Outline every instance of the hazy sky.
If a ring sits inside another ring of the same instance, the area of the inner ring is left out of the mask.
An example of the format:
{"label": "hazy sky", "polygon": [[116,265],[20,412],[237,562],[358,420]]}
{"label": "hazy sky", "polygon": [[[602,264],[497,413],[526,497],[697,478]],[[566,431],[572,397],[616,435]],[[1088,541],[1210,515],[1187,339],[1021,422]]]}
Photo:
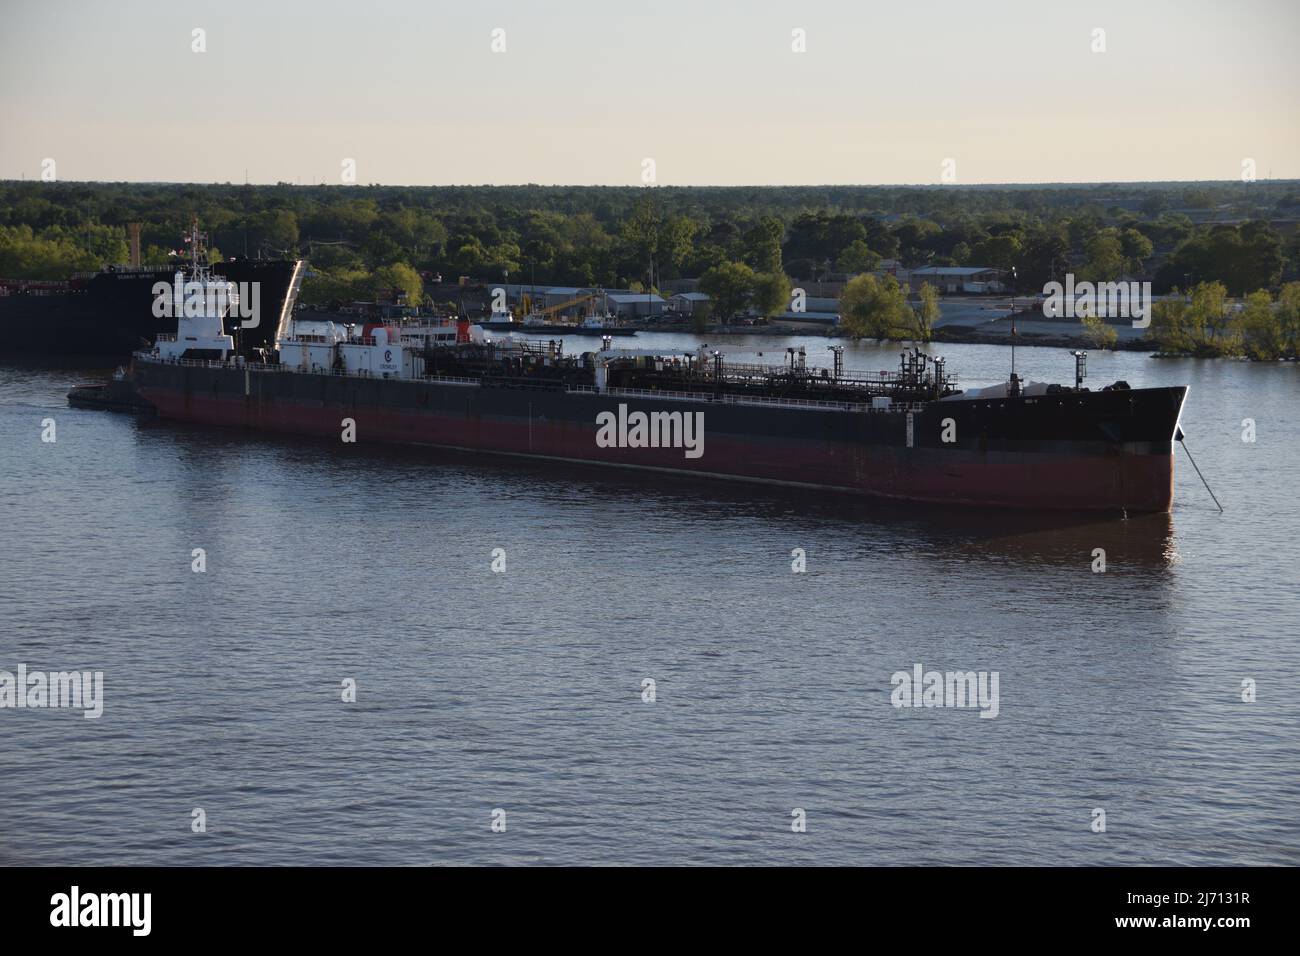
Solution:
{"label": "hazy sky", "polygon": [[[456,3],[403,0],[224,0],[220,3],[142,0],[0,0],[0,178],[40,178],[43,160],[53,158],[58,179],[340,183],[344,159],[355,159],[357,181],[390,184],[508,183],[639,184],[648,158],[659,184],[938,183],[949,158],[958,183],[1238,179],[1244,158],[1254,159],[1259,177],[1300,178],[1300,4],[1292,0],[1089,0],[899,0],[890,4],[847,0],[642,0],[466,0]],[[194,28],[206,30],[206,53],[192,52]],[[794,30],[804,31],[807,52],[793,52]],[[505,52],[491,51],[496,29],[504,30]],[[1096,28],[1104,30],[1105,52],[1092,52]]]}

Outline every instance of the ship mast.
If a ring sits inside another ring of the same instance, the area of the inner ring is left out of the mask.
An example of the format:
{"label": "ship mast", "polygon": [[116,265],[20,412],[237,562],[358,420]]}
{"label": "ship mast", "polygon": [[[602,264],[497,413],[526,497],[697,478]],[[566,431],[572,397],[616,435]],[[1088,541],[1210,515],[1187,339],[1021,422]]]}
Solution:
{"label": "ship mast", "polygon": [[1008,387],[1008,397],[1015,397],[1020,394],[1019,381],[1016,374],[1015,365],[1015,352],[1017,335],[1015,321],[1015,289],[1017,274],[1014,264],[1011,268],[1011,282],[1010,311],[1011,325],[1010,331],[1011,347],[1011,372]]}
{"label": "ship mast", "polygon": [[191,248],[191,277],[196,281],[206,280],[208,271],[204,246],[205,235],[199,231],[197,212],[192,214],[189,240]]}

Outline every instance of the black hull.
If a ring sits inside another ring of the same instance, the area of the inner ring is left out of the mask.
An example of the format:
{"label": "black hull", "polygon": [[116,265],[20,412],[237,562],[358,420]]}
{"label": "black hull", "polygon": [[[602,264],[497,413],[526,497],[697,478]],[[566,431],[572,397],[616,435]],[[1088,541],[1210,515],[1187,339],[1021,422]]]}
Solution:
{"label": "black hull", "polygon": [[[13,293],[0,296],[0,355],[74,356],[99,356],[113,363],[124,363],[143,343],[152,344],[157,334],[176,331],[176,318],[153,316],[155,282],[172,280],[174,268],[99,272],[83,283],[71,283],[68,289],[46,294]],[[213,271],[235,283],[260,282],[259,327],[244,330],[237,319],[229,323],[227,330],[235,335],[239,351],[250,356],[256,348],[273,348],[277,322],[287,299],[297,295],[293,285],[296,262],[276,260],[238,260],[215,264]]]}
{"label": "black hull", "polygon": [[[344,420],[355,421],[356,441],[429,445],[736,480],[783,484],[924,502],[1031,509],[1148,512],[1168,511],[1172,501],[1172,442],[1186,391],[1184,387],[1059,394],[1031,398],[930,402],[913,412],[854,411],[700,395],[672,399],[559,387],[525,388],[431,379],[405,381],[305,373],[280,369],[246,369],[140,361],[135,371],[139,392],[166,419],[326,437],[338,442]],[[702,413],[703,445],[699,457],[687,457],[681,447],[607,447],[597,441],[599,414],[630,411]]]}
{"label": "black hull", "polygon": [[97,383],[74,386],[67,396],[68,405],[76,408],[144,414],[152,412],[154,408],[138,396],[130,380],[114,380],[107,383]]}

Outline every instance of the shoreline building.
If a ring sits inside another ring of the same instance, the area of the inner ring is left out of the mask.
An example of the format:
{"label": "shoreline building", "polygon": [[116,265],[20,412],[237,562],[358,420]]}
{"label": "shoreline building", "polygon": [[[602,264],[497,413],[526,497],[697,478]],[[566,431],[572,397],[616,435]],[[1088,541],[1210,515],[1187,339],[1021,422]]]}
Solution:
{"label": "shoreline building", "polygon": [[937,267],[932,266],[912,269],[908,275],[908,283],[911,291],[916,292],[920,290],[922,284],[927,282],[940,292],[948,294],[957,293],[1000,293],[1004,291],[1004,284],[1002,280],[1002,271],[991,267]]}
{"label": "shoreline building", "polygon": [[669,303],[672,311],[679,314],[692,315],[699,309],[708,307],[712,299],[707,294],[695,291],[677,293],[671,296]]}

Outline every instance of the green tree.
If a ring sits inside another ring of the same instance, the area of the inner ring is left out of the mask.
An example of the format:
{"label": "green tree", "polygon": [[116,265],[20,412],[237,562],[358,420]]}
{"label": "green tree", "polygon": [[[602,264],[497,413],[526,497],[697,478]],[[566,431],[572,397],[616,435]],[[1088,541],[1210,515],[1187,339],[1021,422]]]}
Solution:
{"label": "green tree", "polygon": [[920,337],[921,332],[916,313],[907,303],[905,294],[895,279],[887,275],[880,279],[869,273],[855,277],[846,284],[840,298],[840,306],[843,328],[855,338],[898,339]]}
{"label": "green tree", "polygon": [[871,272],[876,269],[880,261],[880,257],[870,249],[864,240],[853,240],[840,254],[836,262],[836,267],[839,272],[857,274]]}
{"label": "green tree", "polygon": [[332,271],[343,269],[363,269],[365,264],[362,255],[349,244],[345,241],[328,244],[314,243],[306,252],[313,269]]}
{"label": "green tree", "polygon": [[1187,353],[1192,351],[1193,345],[1191,333],[1188,327],[1187,312],[1187,301],[1181,298],[1173,298],[1155,302],[1152,307],[1151,324],[1147,336],[1162,353]]}
{"label": "green tree", "polygon": [[1189,322],[1192,329],[1194,342],[1206,350],[1218,354],[1230,353],[1235,344],[1230,337],[1230,316],[1227,299],[1227,289],[1222,282],[1200,283],[1192,290],[1188,313]]}
{"label": "green tree", "polygon": [[172,264],[178,261],[172,250],[153,244],[148,244],[142,249],[141,256],[142,265],[150,266],[167,265]]}
{"label": "green tree", "polygon": [[918,337],[923,341],[929,341],[935,324],[941,317],[940,299],[937,289],[928,282],[923,282],[919,290],[919,304],[916,310],[918,326]]}
{"label": "green tree", "polygon": [[1013,235],[990,236],[990,237],[978,243],[970,252],[970,259],[973,264],[981,266],[988,266],[1008,272],[1017,264],[1022,254],[1021,242]]}
{"label": "green tree", "polygon": [[438,220],[420,210],[403,207],[384,212],[380,215],[375,227],[382,232],[407,255],[414,259],[447,242],[447,233],[444,225]]}
{"label": "green tree", "polygon": [[1112,228],[1099,231],[1092,235],[1085,243],[1086,264],[1082,272],[1082,279],[1093,282],[1117,281],[1124,272],[1126,261],[1123,245],[1117,230]]}
{"label": "green tree", "polygon": [[1166,300],[1156,303],[1152,312],[1152,327],[1149,335],[1163,351],[1205,356],[1235,354],[1240,350],[1240,331],[1231,327],[1226,288],[1221,282],[1197,284],[1185,300],[1179,299]]}
{"label": "green tree", "polygon": [[624,222],[621,232],[622,240],[637,263],[644,276],[649,277],[652,270],[654,255],[659,246],[660,241],[661,217],[649,199],[643,199],[635,204],[631,213]]}
{"label": "green tree", "polygon": [[1069,242],[1059,229],[1043,228],[1030,233],[1023,244],[1018,269],[1018,282],[1024,289],[1041,289],[1048,282],[1062,279],[1069,269]]}
{"label": "green tree", "polygon": [[508,274],[518,276],[520,271],[523,255],[518,245],[512,242],[502,242],[487,249],[484,258],[484,266],[487,270],[490,278],[494,279],[499,276],[503,277]]}
{"label": "green tree", "polygon": [[898,244],[897,256],[910,268],[919,266],[929,261],[935,253],[937,244],[943,239],[943,228],[936,222],[926,219],[909,219],[896,226],[892,233]]}
{"label": "green tree", "polygon": [[406,260],[407,254],[400,245],[384,232],[375,230],[368,235],[362,245],[362,254],[366,262],[373,267],[387,265]]}
{"label": "green tree", "polygon": [[377,204],[372,199],[349,199],[319,205],[305,219],[303,226],[308,236],[315,239],[336,241],[346,239],[359,243],[365,239],[379,215]]}
{"label": "green tree", "polygon": [[0,227],[0,276],[39,279],[66,279],[72,272],[98,270],[104,263],[96,254],[79,247],[72,239],[56,229],[44,230],[41,235],[35,235],[31,227],[25,224],[14,227]]}
{"label": "green tree", "polygon": [[336,270],[313,269],[303,281],[300,296],[302,303],[326,308],[334,305],[371,298],[374,285],[371,274],[361,269],[340,268]]}
{"label": "green tree", "polygon": [[294,255],[299,239],[299,226],[296,213],[288,209],[276,209],[263,212],[254,216],[248,226],[250,237],[258,248],[275,255]]}
{"label": "green tree", "polygon": [[476,236],[468,236],[457,246],[452,258],[452,266],[461,274],[474,274],[480,272],[488,260],[488,255],[481,242]]}
{"label": "green tree", "polygon": [[1081,321],[1084,331],[1084,336],[1091,349],[1112,349],[1118,342],[1118,332],[1101,317],[1088,315],[1083,317]]}
{"label": "green tree", "polygon": [[774,273],[781,272],[783,263],[781,241],[784,229],[782,222],[774,217],[763,217],[742,235],[742,261],[757,272]]}
{"label": "green tree", "polygon": [[1120,236],[1122,252],[1127,261],[1129,271],[1136,273],[1142,273],[1144,261],[1153,254],[1154,247],[1152,241],[1145,235],[1134,228],[1127,228]]}
{"label": "green tree", "polygon": [[790,301],[791,285],[790,279],[782,273],[756,273],[753,280],[751,303],[754,309],[762,316],[771,316],[785,311]]}
{"label": "green tree", "polygon": [[404,296],[406,304],[413,306],[423,304],[423,282],[420,276],[412,267],[405,263],[398,263],[378,268],[373,275],[373,290],[378,293],[384,290],[391,290]]}
{"label": "green tree", "polygon": [[1275,360],[1283,354],[1284,342],[1279,314],[1269,293],[1259,289],[1246,297],[1239,319],[1243,347],[1247,356],[1256,360]]}
{"label": "green tree", "polygon": [[690,257],[694,249],[693,241],[697,228],[696,223],[685,215],[672,215],[665,220],[659,231],[657,243],[657,258],[661,268],[666,267],[671,273],[676,274]]}
{"label": "green tree", "polygon": [[1283,266],[1282,240],[1266,223],[1248,222],[1239,227],[1228,224],[1219,224],[1194,234],[1179,245],[1166,263],[1157,273],[1155,284],[1157,291],[1162,291],[1188,276],[1192,282],[1221,281],[1230,294],[1238,295],[1275,285],[1280,278]]}
{"label": "green tree", "polygon": [[726,262],[707,271],[700,279],[699,289],[711,297],[712,315],[725,325],[748,305],[754,288],[755,273],[747,264],[735,262]]}
{"label": "green tree", "polygon": [[1280,332],[1283,344],[1283,354],[1295,358],[1300,356],[1300,282],[1291,282],[1282,286],[1278,296],[1277,309]]}

